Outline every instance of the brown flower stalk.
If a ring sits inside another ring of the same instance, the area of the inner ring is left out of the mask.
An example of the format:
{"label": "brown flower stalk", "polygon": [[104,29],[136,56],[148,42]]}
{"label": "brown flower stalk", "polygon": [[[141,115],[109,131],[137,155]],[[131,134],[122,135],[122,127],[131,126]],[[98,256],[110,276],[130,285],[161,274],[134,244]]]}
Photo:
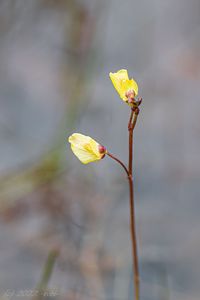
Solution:
{"label": "brown flower stalk", "polygon": [[140,298],[139,277],[139,268],[137,250],[137,245],[135,219],[135,215],[134,194],[134,187],[132,166],[133,164],[133,133],[137,120],[137,119],[139,112],[139,108],[137,107],[131,109],[131,113],[128,125],[129,135],[129,160],[128,169],[122,161],[117,158],[112,154],[108,152],[107,153],[108,157],[109,156],[120,164],[126,172],[129,184],[130,198],[130,229],[132,246],[133,268],[134,280],[135,296],[135,300],[139,300]]}
{"label": "brown flower stalk", "polygon": [[132,245],[133,266],[134,276],[135,297],[136,300],[139,300],[140,291],[139,288],[139,268],[138,264],[137,245],[135,219],[134,190],[134,186],[132,170],[133,154],[133,130],[134,130],[139,112],[139,108],[134,109],[136,110],[132,110],[128,127],[129,133],[129,173],[128,180],[129,178],[130,199],[130,226]]}

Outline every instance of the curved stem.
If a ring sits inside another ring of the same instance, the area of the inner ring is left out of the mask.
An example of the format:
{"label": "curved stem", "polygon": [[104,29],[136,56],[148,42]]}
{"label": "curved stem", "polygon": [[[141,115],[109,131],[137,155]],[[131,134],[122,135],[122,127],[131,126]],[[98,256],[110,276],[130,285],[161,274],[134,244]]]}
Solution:
{"label": "curved stem", "polygon": [[106,154],[116,161],[122,166],[126,173],[129,178],[129,172],[127,168],[122,161],[117,158],[112,154],[108,152]]}

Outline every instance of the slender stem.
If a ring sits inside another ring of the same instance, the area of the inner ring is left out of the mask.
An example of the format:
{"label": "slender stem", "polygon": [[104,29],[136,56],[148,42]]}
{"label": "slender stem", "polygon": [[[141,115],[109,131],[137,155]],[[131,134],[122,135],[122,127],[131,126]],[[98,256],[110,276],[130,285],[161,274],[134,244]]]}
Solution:
{"label": "slender stem", "polygon": [[108,152],[106,154],[116,161],[122,166],[126,173],[129,178],[129,172],[127,168],[122,161],[121,161],[112,154]]}
{"label": "slender stem", "polygon": [[128,124],[128,129],[129,131],[132,125],[132,121],[134,112],[135,111],[131,109],[131,113],[130,118]]}
{"label": "slender stem", "polygon": [[112,154],[108,152],[107,153],[108,157],[109,156],[116,161],[122,166],[126,173],[128,177],[130,194],[130,227],[132,246],[133,267],[134,279],[135,296],[135,300],[139,300],[140,298],[139,277],[139,268],[137,250],[137,241],[136,236],[135,221],[135,217],[134,196],[134,186],[132,170],[133,152],[133,131],[135,127],[137,121],[137,117],[139,113],[139,108],[134,109],[136,110],[131,110],[131,113],[128,125],[129,135],[129,165],[127,170],[127,168],[123,162],[117,158]]}
{"label": "slender stem", "polygon": [[[131,114],[128,125],[129,135],[129,172],[132,176],[132,169],[133,153],[133,131],[135,127],[137,119],[138,113],[140,112],[136,111],[135,114],[133,110],[131,110]],[[133,123],[132,121],[133,119]]]}
{"label": "slender stem", "polygon": [[137,244],[135,222],[134,191],[134,186],[132,170],[133,154],[133,131],[135,127],[137,119],[137,117],[139,113],[139,109],[138,109],[134,111],[134,116],[133,113],[133,109],[131,112],[130,120],[128,126],[129,134],[129,175],[128,180],[129,178],[130,199],[130,226],[132,245],[133,264],[134,278],[135,296],[135,300],[139,300],[140,296],[139,285],[139,268],[138,261],[137,248]]}

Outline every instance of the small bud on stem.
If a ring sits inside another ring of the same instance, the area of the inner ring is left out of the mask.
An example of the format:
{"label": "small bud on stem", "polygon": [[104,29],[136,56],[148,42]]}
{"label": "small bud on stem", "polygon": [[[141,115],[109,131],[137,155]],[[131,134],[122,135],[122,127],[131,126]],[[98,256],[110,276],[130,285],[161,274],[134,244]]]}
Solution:
{"label": "small bud on stem", "polygon": [[105,147],[101,145],[99,145],[98,149],[99,147],[99,153],[104,155],[102,157],[103,159],[106,153],[107,152]]}

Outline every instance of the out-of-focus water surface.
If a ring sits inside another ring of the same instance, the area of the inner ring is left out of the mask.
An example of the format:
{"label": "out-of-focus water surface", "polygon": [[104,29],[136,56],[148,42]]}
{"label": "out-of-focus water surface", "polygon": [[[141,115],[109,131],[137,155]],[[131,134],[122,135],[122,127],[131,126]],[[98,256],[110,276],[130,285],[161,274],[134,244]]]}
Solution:
{"label": "out-of-focus water surface", "polygon": [[95,299],[109,300],[132,299],[131,246],[129,235],[129,204],[126,177],[120,167],[108,158],[96,163],[84,166],[74,157],[67,142],[67,137],[73,132],[81,132],[93,137],[126,162],[127,158],[127,127],[129,108],[118,97],[110,82],[108,73],[126,67],[139,84],[139,93],[143,100],[134,138],[134,163],[137,230],[141,279],[141,300],[199,300],[200,262],[199,258],[200,248],[200,205],[199,196],[200,168],[199,151],[200,147],[199,102],[200,60],[200,4],[199,0],[137,1],[89,1],[67,0],[17,1],[1,0],[0,6],[0,208],[0,299],[40,299],[34,293],[41,282],[47,258],[55,249],[59,253],[44,286],[48,299],[86,300]]}

